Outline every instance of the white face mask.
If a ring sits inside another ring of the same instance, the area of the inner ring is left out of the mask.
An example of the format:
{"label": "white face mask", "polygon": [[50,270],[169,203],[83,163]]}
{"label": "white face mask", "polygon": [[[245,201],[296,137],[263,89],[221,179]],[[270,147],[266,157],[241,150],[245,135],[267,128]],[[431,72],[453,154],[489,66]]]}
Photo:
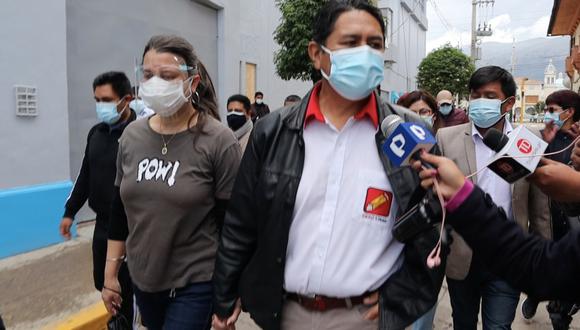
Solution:
{"label": "white face mask", "polygon": [[185,82],[189,81],[188,88],[191,92],[192,77],[184,81],[172,81],[170,82],[156,76],[155,76],[140,84],[139,92],[139,96],[143,101],[147,107],[153,110],[161,117],[168,117],[174,115],[182,106],[188,102],[191,94],[187,97],[184,94],[184,90],[183,86]]}

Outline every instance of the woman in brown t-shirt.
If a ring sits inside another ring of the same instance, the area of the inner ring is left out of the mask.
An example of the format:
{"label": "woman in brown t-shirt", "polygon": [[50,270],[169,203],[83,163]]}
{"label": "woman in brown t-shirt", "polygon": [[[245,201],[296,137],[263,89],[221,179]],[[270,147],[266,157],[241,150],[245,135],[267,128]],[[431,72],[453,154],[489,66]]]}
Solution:
{"label": "woman in brown t-shirt", "polygon": [[188,42],[182,38],[174,36],[156,36],[151,39],[145,48],[141,68],[139,97],[157,114],[128,126],[120,139],[117,161],[116,195],[113,199],[105,274],[105,281],[102,296],[108,311],[114,315],[120,303],[120,288],[117,278],[118,267],[126,259],[134,284],[135,297],[145,326],[151,330],[166,328],[209,329],[210,323],[212,291],[211,280],[217,246],[219,225],[222,221],[241,157],[241,150],[231,130],[219,122],[214,90],[209,76]]}

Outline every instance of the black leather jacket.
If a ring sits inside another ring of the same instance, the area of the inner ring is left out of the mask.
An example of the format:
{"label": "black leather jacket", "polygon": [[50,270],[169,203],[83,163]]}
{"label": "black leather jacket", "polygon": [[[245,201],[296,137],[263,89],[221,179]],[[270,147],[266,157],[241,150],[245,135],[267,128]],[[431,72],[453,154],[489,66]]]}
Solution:
{"label": "black leather jacket", "polygon": [[[225,220],[218,251],[214,276],[214,306],[217,316],[224,317],[231,315],[237,298],[241,297],[242,305],[260,327],[267,329],[280,329],[281,313],[284,300],[283,282],[286,251],[295,200],[303,169],[305,156],[303,134],[304,121],[310,93],[300,103],[274,112],[260,120],[255,127],[243,158],[233,190]],[[444,274],[445,264],[434,270],[429,270],[425,264],[426,259],[438,240],[438,231],[434,229],[421,234],[403,249],[404,263],[400,270],[393,274],[380,289],[380,329],[402,329],[427,312],[436,302]],[[413,194],[419,187],[418,175],[409,167],[395,168],[381,151],[381,146],[385,138],[379,130],[376,135],[377,149],[401,210],[406,210]],[[405,120],[423,123],[419,117],[406,109],[386,104],[378,104],[379,123],[389,114],[396,113]]]}

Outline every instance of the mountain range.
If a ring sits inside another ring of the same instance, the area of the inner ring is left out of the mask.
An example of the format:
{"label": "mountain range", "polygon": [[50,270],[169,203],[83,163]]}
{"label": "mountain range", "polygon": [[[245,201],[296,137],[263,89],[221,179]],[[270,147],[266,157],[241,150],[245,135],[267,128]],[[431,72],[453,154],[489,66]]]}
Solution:
{"label": "mountain range", "polygon": [[[515,43],[515,66],[514,77],[525,77],[532,79],[543,81],[544,77],[544,71],[551,59],[558,72],[563,72],[565,77],[565,58],[569,55],[570,45],[570,37],[545,37],[526,40]],[[477,62],[477,67],[492,65],[496,65],[511,71],[511,65],[512,51],[514,44],[510,43],[488,42],[481,43],[482,53],[482,59]],[[468,47],[461,50],[469,56],[470,50]]]}

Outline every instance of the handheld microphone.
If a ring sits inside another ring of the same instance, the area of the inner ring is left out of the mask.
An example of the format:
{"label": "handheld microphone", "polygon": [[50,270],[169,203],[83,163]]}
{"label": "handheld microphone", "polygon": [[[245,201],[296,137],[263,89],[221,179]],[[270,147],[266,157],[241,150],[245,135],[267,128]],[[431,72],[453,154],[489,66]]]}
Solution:
{"label": "handheld microphone", "polygon": [[[402,118],[394,114],[386,117],[381,124],[381,130],[386,139],[382,146],[382,150],[393,164],[398,167],[407,165],[414,160],[420,160],[420,151],[423,149],[430,150],[437,142],[428,129],[416,123],[407,123],[403,122]],[[393,227],[392,232],[393,236],[400,242],[407,242],[420,233],[431,228],[441,220],[442,207],[432,191],[428,191],[417,203],[401,216],[397,218]],[[433,169],[432,165],[421,161],[422,165],[427,168]]]}
{"label": "handheld microphone", "polygon": [[496,152],[496,153],[501,151],[501,149],[505,147],[509,141],[509,137],[497,129],[495,128],[490,128],[486,133],[483,139],[484,144],[488,147]]}
{"label": "handheld microphone", "polygon": [[537,136],[524,126],[520,125],[507,136],[498,130],[493,128],[487,131],[483,140],[484,144],[497,153],[490,163],[487,167],[507,182],[512,183],[533,173],[537,167],[542,155],[547,147],[547,143]]}
{"label": "handheld microphone", "polygon": [[[417,123],[407,123],[402,120],[400,116],[393,114],[386,117],[381,124],[381,130],[386,139],[382,147],[383,151],[394,165],[398,167],[409,165],[414,160],[420,160],[420,150],[430,150],[436,144],[436,140],[428,129]],[[423,166],[432,169],[432,165],[422,162]]]}

